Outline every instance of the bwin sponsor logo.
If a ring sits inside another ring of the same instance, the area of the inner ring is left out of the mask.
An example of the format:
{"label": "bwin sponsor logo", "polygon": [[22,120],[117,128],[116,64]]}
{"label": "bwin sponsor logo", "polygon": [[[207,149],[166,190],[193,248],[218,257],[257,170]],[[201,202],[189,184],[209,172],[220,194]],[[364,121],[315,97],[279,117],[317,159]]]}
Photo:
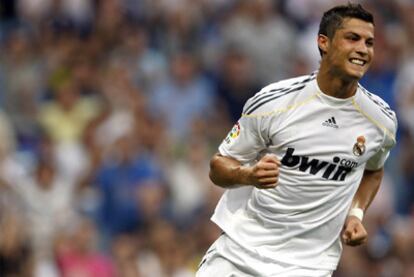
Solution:
{"label": "bwin sponsor logo", "polygon": [[352,169],[358,166],[358,163],[352,160],[342,159],[337,156],[333,157],[333,163],[325,161],[321,161],[317,159],[310,159],[309,157],[305,156],[294,155],[295,148],[288,148],[286,153],[280,162],[287,167],[292,167],[299,166],[298,169],[303,172],[306,172],[309,168],[309,173],[314,175],[318,174],[323,169],[322,178],[337,181],[344,181],[348,173],[352,172]]}

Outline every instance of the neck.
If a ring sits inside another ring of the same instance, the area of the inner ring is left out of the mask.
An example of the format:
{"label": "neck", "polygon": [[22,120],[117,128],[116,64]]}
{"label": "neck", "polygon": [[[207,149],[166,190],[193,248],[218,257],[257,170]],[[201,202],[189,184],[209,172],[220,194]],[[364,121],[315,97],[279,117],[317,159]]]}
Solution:
{"label": "neck", "polygon": [[329,70],[325,70],[321,67],[318,73],[317,78],[317,82],[319,87],[323,93],[333,97],[345,99],[353,96],[356,92],[358,85],[358,80],[353,78],[345,78]]}

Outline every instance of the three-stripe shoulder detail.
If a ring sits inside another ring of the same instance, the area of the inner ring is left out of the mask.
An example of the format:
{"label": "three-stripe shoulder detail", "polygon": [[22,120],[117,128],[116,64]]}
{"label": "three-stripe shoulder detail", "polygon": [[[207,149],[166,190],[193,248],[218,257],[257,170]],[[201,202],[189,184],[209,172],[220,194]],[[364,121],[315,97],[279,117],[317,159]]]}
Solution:
{"label": "three-stripe shoulder detail", "polygon": [[251,103],[245,108],[244,113],[245,115],[249,115],[263,105],[271,101],[288,94],[302,90],[306,85],[309,82],[316,78],[316,74],[313,73],[303,80],[295,82],[287,86],[275,89],[269,90],[259,94],[257,94],[251,99]]}
{"label": "three-stripe shoulder detail", "polygon": [[378,101],[373,94],[368,91],[363,87],[360,84],[359,87],[361,90],[367,97],[370,100],[377,106],[378,106],[382,113],[392,120],[394,119],[395,115],[394,111],[386,104],[384,102],[380,101]]}

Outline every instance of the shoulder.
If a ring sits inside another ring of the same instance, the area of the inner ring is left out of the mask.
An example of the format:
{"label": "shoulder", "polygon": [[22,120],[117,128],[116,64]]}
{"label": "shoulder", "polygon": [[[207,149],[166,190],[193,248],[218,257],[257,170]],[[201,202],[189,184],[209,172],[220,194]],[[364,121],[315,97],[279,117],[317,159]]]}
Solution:
{"label": "shoulder", "polygon": [[357,104],[361,110],[364,115],[374,123],[384,130],[391,136],[395,139],[395,135],[397,127],[397,120],[396,113],[390,108],[389,104],[385,102],[382,98],[375,94],[370,92],[362,86],[360,84],[358,88],[359,90],[360,96],[358,99]]}
{"label": "shoulder", "polygon": [[271,112],[275,109],[275,103],[280,102],[282,98],[284,100],[293,96],[304,89],[308,83],[316,78],[316,72],[310,74],[288,79],[283,80],[268,85],[263,88],[257,93],[247,101],[243,109],[243,115],[247,116],[257,114],[265,114]]}

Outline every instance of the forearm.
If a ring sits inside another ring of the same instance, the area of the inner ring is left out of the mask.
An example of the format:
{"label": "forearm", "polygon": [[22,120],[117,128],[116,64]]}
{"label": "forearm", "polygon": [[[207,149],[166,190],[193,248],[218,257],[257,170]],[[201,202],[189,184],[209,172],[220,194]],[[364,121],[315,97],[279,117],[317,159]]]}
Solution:
{"label": "forearm", "polygon": [[384,172],[383,168],[379,169],[381,170],[371,171],[365,170],[359,187],[353,199],[352,203],[351,208],[360,208],[365,212],[368,208],[373,200],[380,186]]}
{"label": "forearm", "polygon": [[219,154],[215,154],[210,162],[210,171],[209,176],[212,182],[217,185],[224,188],[233,188],[238,187],[241,185],[245,185],[249,184],[248,172],[249,168],[242,166],[240,162],[236,160],[229,157],[225,157]]}

